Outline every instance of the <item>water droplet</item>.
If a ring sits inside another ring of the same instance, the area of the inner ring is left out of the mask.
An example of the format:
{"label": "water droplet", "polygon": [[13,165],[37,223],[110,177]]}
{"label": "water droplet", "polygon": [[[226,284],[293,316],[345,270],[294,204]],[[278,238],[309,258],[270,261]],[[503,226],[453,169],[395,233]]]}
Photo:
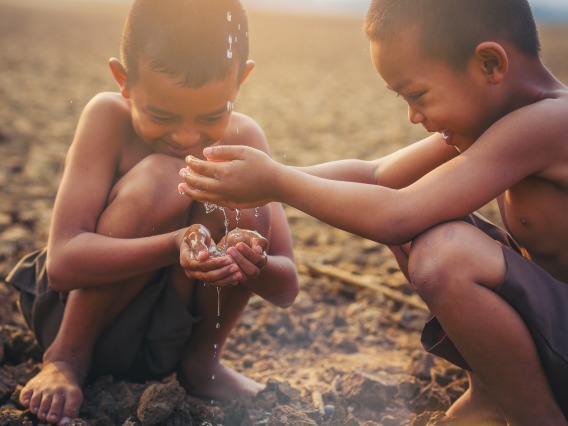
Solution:
{"label": "water droplet", "polygon": [[259,207],[255,207],[254,211],[256,212],[254,214],[257,219],[260,215],[260,212]]}
{"label": "water droplet", "polygon": [[214,349],[218,349],[219,345],[216,343],[213,345]]}
{"label": "water droplet", "polygon": [[232,101],[228,101],[227,104],[227,111],[232,111],[233,109],[233,103]]}
{"label": "water droplet", "polygon": [[216,327],[216,329],[219,329],[220,328],[220,324],[221,323],[217,322]]}
{"label": "water droplet", "polygon": [[231,36],[230,34],[228,40],[230,46],[233,42],[232,34]]}
{"label": "water droplet", "polygon": [[232,16],[231,12],[228,11],[227,14],[227,21],[230,22],[232,21]]}
{"label": "water droplet", "polygon": [[216,377],[214,373],[211,377],[213,379],[211,380],[215,380]]}
{"label": "water droplet", "polygon": [[230,50],[229,48],[227,51],[227,58],[231,59],[233,55],[232,52],[231,48]]}
{"label": "water droplet", "polygon": [[238,24],[238,30],[242,29],[241,28],[241,24]]}

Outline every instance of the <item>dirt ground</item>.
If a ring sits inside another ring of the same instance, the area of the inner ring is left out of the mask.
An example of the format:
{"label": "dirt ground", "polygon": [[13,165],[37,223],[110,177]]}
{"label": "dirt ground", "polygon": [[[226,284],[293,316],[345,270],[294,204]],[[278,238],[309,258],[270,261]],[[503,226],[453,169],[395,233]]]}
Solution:
{"label": "dirt ground", "polygon": [[[421,348],[418,335],[429,314],[411,290],[386,247],[334,229],[287,206],[302,289],[295,305],[283,311],[254,296],[228,342],[223,357],[228,365],[266,385],[266,389],[253,399],[230,403],[198,400],[185,394],[172,376],[160,382],[131,383],[103,377],[85,387],[85,401],[75,425],[358,425],[408,426],[452,424],[442,413],[466,388],[464,372],[426,354]],[[90,97],[101,90],[116,90],[107,66],[108,57],[118,55],[119,38],[128,3],[51,0],[0,0],[0,190],[0,281],[4,278],[22,255],[46,244],[52,206],[60,179],[65,155],[80,111]],[[348,157],[369,159],[391,152],[424,135],[423,131],[407,122],[405,104],[386,91],[371,67],[361,25],[362,17],[316,17],[250,12],[251,55],[258,65],[240,92],[236,109],[253,116],[265,129],[275,158],[288,164],[303,165]],[[41,353],[17,311],[14,294],[5,284],[0,289],[0,425],[37,424],[37,420],[15,402],[15,391],[38,371]],[[563,80],[568,82],[568,29],[542,27],[543,60]],[[482,209],[492,220],[497,220],[493,204]],[[365,211],[353,211],[354,216],[370,214]]]}

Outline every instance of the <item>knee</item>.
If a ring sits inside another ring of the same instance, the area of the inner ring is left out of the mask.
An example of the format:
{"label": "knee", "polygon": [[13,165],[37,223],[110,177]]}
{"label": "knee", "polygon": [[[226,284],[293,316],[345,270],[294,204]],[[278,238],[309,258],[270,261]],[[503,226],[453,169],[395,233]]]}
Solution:
{"label": "knee", "polygon": [[468,259],[468,247],[466,234],[470,231],[471,226],[461,222],[447,222],[427,230],[412,241],[408,262],[408,278],[414,288],[427,304],[433,302],[435,297],[448,292],[449,286],[458,283],[457,276],[463,272],[460,266]]}
{"label": "knee", "polygon": [[[192,201],[188,197],[180,195],[177,191],[177,185],[180,181],[178,172],[184,163],[179,159],[160,154],[153,154],[144,158],[125,174],[113,187],[108,198],[107,206],[99,219],[97,232],[104,233],[111,231],[115,236],[130,237],[148,235],[158,232],[170,231],[173,226],[180,228]],[[120,232],[116,227],[120,225]]]}
{"label": "knee", "polygon": [[111,200],[130,200],[135,201],[137,205],[145,200],[151,200],[153,205],[166,194],[176,191],[176,186],[180,179],[178,174],[181,164],[178,159],[161,154],[153,154],[144,158],[131,169],[117,182],[112,191],[110,197]]}
{"label": "knee", "polygon": [[179,159],[161,154],[153,154],[144,158],[125,174],[113,188],[109,197],[109,206],[113,204],[118,205],[121,211],[130,211],[135,215],[141,215],[149,219],[154,218],[159,221],[175,217],[186,212],[191,202],[189,198],[178,193],[177,186],[181,180],[178,173],[184,163]]}

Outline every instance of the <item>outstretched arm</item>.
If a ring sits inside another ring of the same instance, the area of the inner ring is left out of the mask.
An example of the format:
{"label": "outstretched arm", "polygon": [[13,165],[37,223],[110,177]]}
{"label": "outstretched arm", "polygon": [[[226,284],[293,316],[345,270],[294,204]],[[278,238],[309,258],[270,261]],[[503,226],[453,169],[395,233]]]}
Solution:
{"label": "outstretched arm", "polygon": [[528,176],[543,174],[556,160],[558,149],[543,149],[543,142],[552,147],[558,139],[553,126],[543,128],[541,122],[546,105],[535,105],[512,112],[493,125],[461,155],[451,154],[441,135],[435,134],[426,140],[440,147],[424,154],[432,157],[431,165],[440,164],[430,170],[413,153],[414,148],[394,154],[390,161],[381,162],[378,167],[377,185],[355,182],[337,181],[320,178],[280,164],[265,155],[246,147],[216,147],[203,153],[217,162],[188,159],[188,170],[182,170],[186,184],[180,185],[186,194],[196,199],[207,200],[235,207],[241,205],[251,206],[277,200],[303,211],[333,226],[384,244],[399,245],[408,242],[417,234],[439,223],[459,218],[476,210]]}

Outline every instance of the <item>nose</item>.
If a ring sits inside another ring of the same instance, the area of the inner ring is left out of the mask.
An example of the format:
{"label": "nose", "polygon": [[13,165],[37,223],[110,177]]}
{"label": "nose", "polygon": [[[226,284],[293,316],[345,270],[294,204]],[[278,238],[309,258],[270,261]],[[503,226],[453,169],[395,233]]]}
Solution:
{"label": "nose", "polygon": [[189,124],[179,126],[171,135],[171,138],[173,142],[181,147],[189,147],[194,145],[198,143],[200,139],[200,132],[196,125]]}
{"label": "nose", "polygon": [[422,123],[425,119],[425,116],[418,110],[411,105],[408,105],[408,117],[409,121],[413,124],[418,124]]}

